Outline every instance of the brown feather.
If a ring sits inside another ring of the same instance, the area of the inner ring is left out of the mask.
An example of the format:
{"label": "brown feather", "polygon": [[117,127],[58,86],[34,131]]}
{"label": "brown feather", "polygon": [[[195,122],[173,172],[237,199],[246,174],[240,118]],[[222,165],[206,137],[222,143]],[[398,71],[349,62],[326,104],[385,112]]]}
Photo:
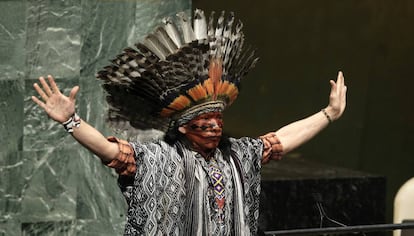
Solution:
{"label": "brown feather", "polygon": [[216,99],[217,97],[217,92],[219,84],[221,80],[222,72],[222,60],[219,58],[213,58],[210,60],[209,71],[209,78],[211,79],[213,86],[214,90],[213,99]]}

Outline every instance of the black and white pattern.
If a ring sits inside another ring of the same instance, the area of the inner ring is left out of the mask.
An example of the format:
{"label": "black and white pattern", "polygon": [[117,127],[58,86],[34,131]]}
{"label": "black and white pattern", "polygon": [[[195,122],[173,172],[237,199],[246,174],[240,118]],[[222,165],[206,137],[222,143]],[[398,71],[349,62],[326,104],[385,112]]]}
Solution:
{"label": "black and white pattern", "polygon": [[[202,104],[207,100],[212,101],[220,100],[228,106],[236,99],[238,91],[231,90],[226,90],[208,97],[204,96],[196,97],[189,95],[190,89],[202,85],[210,76],[210,61],[220,61],[222,65],[220,81],[232,84],[238,88],[241,80],[255,65],[258,60],[253,49],[244,45],[245,37],[242,30],[243,24],[235,18],[234,14],[222,12],[216,18],[213,11],[208,18],[201,9],[195,9],[193,19],[183,12],[177,13],[176,17],[167,17],[163,19],[163,23],[133,47],[127,47],[121,53],[111,60],[111,64],[100,70],[95,76],[103,81],[102,85],[107,94],[108,112],[107,119],[112,126],[127,133],[133,134],[139,130],[153,129],[166,132],[171,121],[175,121],[181,113],[191,107]],[[182,103],[178,106],[174,101],[182,95],[191,98],[187,103]],[[196,115],[191,117],[187,116],[185,122]],[[235,93],[226,94],[230,91]]]}
{"label": "black and white pattern", "polygon": [[209,165],[199,154],[188,149],[178,142],[173,147],[162,141],[139,143],[132,143],[136,156],[137,170],[135,178],[129,185],[127,181],[120,181],[120,186],[123,191],[129,205],[125,231],[125,235],[256,235],[259,209],[260,179],[260,173],[263,144],[260,139],[245,138],[237,139],[230,138],[231,147],[233,154],[231,158],[224,158],[220,150],[216,151],[214,157],[223,175],[226,198],[224,210],[224,222],[218,224],[214,204],[214,193],[211,189],[208,178]]}

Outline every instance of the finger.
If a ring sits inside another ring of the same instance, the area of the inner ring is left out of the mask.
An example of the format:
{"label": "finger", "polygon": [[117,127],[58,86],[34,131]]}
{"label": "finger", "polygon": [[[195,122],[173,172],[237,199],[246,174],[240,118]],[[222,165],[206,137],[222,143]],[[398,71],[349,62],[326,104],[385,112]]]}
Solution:
{"label": "finger", "polygon": [[344,75],[343,77],[343,73],[344,72],[340,71],[338,73],[338,77],[337,75],[338,79],[343,79]]}
{"label": "finger", "polygon": [[341,77],[343,77],[343,72],[342,71],[338,71],[338,78]]}
{"label": "finger", "polygon": [[341,95],[345,93],[346,93],[346,87],[347,87],[344,82],[344,78],[341,86],[342,87],[341,94]]}
{"label": "finger", "polygon": [[336,85],[335,81],[331,80],[329,81],[331,85],[331,93],[330,91],[331,95],[335,95],[337,91],[337,83]]}
{"label": "finger", "polygon": [[338,72],[337,81],[338,93],[341,94],[343,89],[344,83],[344,79],[342,71],[340,71]]}
{"label": "finger", "polygon": [[344,90],[342,96],[342,100],[345,105],[346,102],[346,96],[347,90],[347,86],[344,86]]}
{"label": "finger", "polygon": [[267,138],[265,137],[266,135],[264,136],[259,137],[262,139],[264,148],[263,149],[264,153],[265,153],[269,154],[268,153],[271,149],[271,144]]}
{"label": "finger", "polygon": [[342,71],[340,71],[340,74],[342,85],[345,85],[345,79]]}
{"label": "finger", "polygon": [[31,97],[34,102],[41,107],[46,110],[46,104],[38,99],[37,97],[33,96]]}
{"label": "finger", "polygon": [[51,84],[52,90],[53,92],[59,94],[60,92],[60,91],[55,81],[51,75],[48,75],[48,79],[50,84]]}
{"label": "finger", "polygon": [[76,97],[76,93],[77,94],[79,90],[79,86],[75,86],[74,89],[73,87],[70,93],[69,98],[71,101],[74,101]]}
{"label": "finger", "polygon": [[45,93],[36,82],[33,86],[37,92],[42,98],[45,102],[48,100],[48,97]]}
{"label": "finger", "polygon": [[39,80],[42,85],[44,92],[49,96],[53,95],[52,94],[52,92],[49,86],[46,82],[44,78],[45,77],[40,77]]}

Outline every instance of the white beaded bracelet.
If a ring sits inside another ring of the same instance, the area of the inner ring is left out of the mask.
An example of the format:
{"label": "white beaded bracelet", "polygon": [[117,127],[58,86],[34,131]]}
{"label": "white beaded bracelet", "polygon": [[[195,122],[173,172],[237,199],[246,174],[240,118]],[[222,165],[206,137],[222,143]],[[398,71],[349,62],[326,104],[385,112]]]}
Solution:
{"label": "white beaded bracelet", "polygon": [[76,127],[76,128],[80,127],[81,120],[79,116],[75,113],[68,119],[68,120],[62,123],[62,124],[67,132],[71,133],[73,132],[73,128]]}

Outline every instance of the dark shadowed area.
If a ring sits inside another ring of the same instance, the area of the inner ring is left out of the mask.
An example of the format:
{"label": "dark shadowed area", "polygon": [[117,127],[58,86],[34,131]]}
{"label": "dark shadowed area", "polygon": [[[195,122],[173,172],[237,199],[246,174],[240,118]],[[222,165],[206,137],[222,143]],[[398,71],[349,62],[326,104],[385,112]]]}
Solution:
{"label": "dark shadowed area", "polygon": [[387,222],[392,222],[392,209],[393,199],[399,187],[414,174],[414,156],[411,148],[414,132],[414,101],[412,68],[414,63],[414,30],[410,25],[414,20],[414,2],[407,0],[394,1],[388,0],[351,0],[341,1],[319,0],[302,0],[224,1],[212,0],[208,1],[194,0],[192,8],[203,8],[206,12],[223,10],[235,12],[236,17],[243,21],[246,35],[246,43],[256,47],[261,60],[258,65],[244,81],[241,93],[238,99],[225,115],[225,128],[230,134],[238,136],[250,135],[257,136],[280,127],[294,120],[303,118],[323,108],[328,103],[329,79],[335,79],[338,70],[343,70],[348,88],[348,106],[343,117],[324,131],[320,135],[286,157],[301,157],[326,164],[370,173],[387,177]]}

